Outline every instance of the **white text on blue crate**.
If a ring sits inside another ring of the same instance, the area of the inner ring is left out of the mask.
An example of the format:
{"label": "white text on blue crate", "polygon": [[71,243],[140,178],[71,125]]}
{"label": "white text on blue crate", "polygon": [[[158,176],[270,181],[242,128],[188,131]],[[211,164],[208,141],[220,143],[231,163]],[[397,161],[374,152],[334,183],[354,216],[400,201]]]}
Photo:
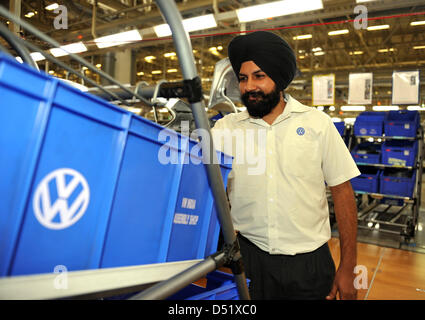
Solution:
{"label": "white text on blue crate", "polygon": [[[207,164],[235,164],[245,166],[249,175],[259,175],[265,173],[266,163],[266,153],[267,129],[258,129],[254,130],[248,129],[213,129],[210,136],[209,130],[201,129],[197,129],[189,133],[189,121],[183,121],[181,126],[182,130],[182,134],[180,135],[171,130],[165,129],[158,134],[158,141],[165,142],[158,151],[158,159],[161,164],[198,164],[202,163]],[[210,151],[211,143],[211,135],[216,150],[220,151],[233,158],[226,157],[222,160],[217,157],[213,157]]]}

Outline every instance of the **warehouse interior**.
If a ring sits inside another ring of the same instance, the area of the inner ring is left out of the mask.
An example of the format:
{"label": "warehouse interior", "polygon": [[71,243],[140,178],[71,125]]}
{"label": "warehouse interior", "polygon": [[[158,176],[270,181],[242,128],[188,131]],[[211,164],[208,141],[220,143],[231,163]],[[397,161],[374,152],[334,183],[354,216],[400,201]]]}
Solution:
{"label": "warehouse interior", "polygon": [[[209,118],[245,109],[237,95],[229,99],[213,81],[218,75],[218,63],[227,57],[227,46],[233,37],[256,30],[269,30],[279,35],[289,43],[296,54],[298,71],[297,76],[285,91],[302,103],[323,111],[335,121],[345,123],[344,139],[349,147],[359,143],[353,132],[356,119],[362,112],[406,110],[418,112],[420,127],[425,126],[425,4],[423,0],[335,0],[307,1],[297,9],[293,0],[288,8],[289,14],[259,17],[258,9],[254,18],[241,19],[244,9],[273,2],[260,0],[175,0],[183,22],[187,21],[196,69],[202,82],[203,100]],[[157,86],[161,81],[176,82],[182,81],[182,70],[171,34],[155,1],[149,0],[0,0],[0,4],[64,46],[65,50],[72,50],[70,45],[77,45],[74,52],[133,91],[138,85]],[[402,284],[394,282],[404,288],[400,295],[392,296],[382,288],[374,293],[371,286],[361,291],[358,299],[425,299],[425,279],[423,274],[413,274],[425,266],[425,201],[423,197],[425,185],[422,181],[422,167],[424,151],[424,138],[422,128],[418,135],[417,168],[418,176],[413,196],[394,197],[400,210],[390,217],[392,223],[389,231],[374,217],[366,216],[368,206],[386,197],[381,194],[356,193],[359,212],[365,212],[362,228],[358,229],[359,248],[366,249],[360,255],[370,269],[368,274],[370,285],[378,276],[385,259],[391,261],[391,253],[403,262],[400,267],[415,278]],[[35,36],[6,17],[0,16],[0,22],[23,39],[36,45],[100,86],[112,88],[108,81],[65,53],[50,51],[51,45]],[[395,105],[393,88],[395,72],[418,72],[418,98],[416,102]],[[91,83],[34,53],[33,58],[41,71],[91,93],[101,95]],[[370,104],[356,105],[349,102],[349,76],[354,73],[374,73]],[[131,100],[131,105],[121,105],[109,97],[108,100],[135,114],[166,126],[173,117],[168,108],[160,107],[154,112],[153,108],[139,100]],[[313,101],[314,76],[334,74],[334,88],[333,103],[319,105]],[[338,228],[331,211],[332,237],[332,254],[338,258]],[[414,217],[397,224],[397,219],[412,213]],[[16,55],[7,42],[1,39],[0,44]],[[238,88],[223,87],[229,92]],[[379,260],[370,263],[372,255]]]}

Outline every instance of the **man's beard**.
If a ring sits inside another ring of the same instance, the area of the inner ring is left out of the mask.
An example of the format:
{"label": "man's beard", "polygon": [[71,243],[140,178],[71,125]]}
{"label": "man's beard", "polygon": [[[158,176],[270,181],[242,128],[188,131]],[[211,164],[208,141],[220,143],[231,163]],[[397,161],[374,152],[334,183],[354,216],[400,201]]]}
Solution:
{"label": "man's beard", "polygon": [[[267,94],[261,91],[252,92],[248,92],[244,93],[241,97],[242,101],[246,107],[248,112],[252,117],[257,118],[262,118],[271,112],[276,106],[280,100],[280,92],[275,88],[271,93]],[[250,96],[257,100],[249,100]]]}

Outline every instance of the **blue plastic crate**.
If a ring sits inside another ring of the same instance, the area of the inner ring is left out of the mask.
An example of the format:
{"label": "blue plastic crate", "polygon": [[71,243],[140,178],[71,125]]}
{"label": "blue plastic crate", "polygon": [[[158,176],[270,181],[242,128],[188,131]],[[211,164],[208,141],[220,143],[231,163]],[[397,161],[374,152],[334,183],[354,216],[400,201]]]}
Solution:
{"label": "blue plastic crate", "polygon": [[[159,149],[167,142],[159,141],[158,134],[164,130],[177,137],[179,142],[183,140],[178,134],[98,98],[82,92],[56,79],[0,54],[0,91],[2,98],[0,113],[0,189],[2,196],[0,203],[0,276],[53,272],[57,266],[65,266],[68,271],[94,269],[110,264],[120,265],[161,262],[167,260],[176,207],[176,201],[190,189],[191,179],[182,180],[183,164],[164,165],[158,161]],[[198,255],[189,258],[194,259],[209,252],[217,244],[219,224],[215,220],[211,192],[209,188],[203,163],[191,171],[194,187],[203,185],[204,196],[199,202],[204,201],[204,205],[196,207],[202,232],[197,231],[192,243],[175,236],[181,247],[193,247]],[[174,154],[184,154],[183,149],[171,143]],[[222,165],[221,170],[226,179],[231,165]],[[113,262],[119,252],[121,257]],[[220,158],[226,157],[218,152]]]}
{"label": "blue plastic crate", "polygon": [[345,132],[345,122],[341,121],[342,122],[334,122],[334,124],[338,131],[341,136],[343,136]]}
{"label": "blue plastic crate", "polygon": [[[216,251],[220,226],[213,208],[213,199],[206,175],[206,169],[201,160],[193,151],[197,144],[188,138],[168,129],[164,131],[170,138],[166,145],[156,141],[161,127],[142,119],[133,119],[125,152],[109,228],[101,264],[102,267],[113,267],[195,259],[201,259]],[[221,169],[225,184],[231,168],[227,163],[231,162],[231,158],[217,151],[221,165]],[[167,152],[170,160],[169,164],[158,162],[158,156]],[[152,137],[148,137],[143,133],[145,125],[140,125],[145,121],[151,128]]]}
{"label": "blue plastic crate", "polygon": [[396,170],[391,168],[386,168],[382,173],[380,179],[380,194],[393,195],[407,197],[412,198],[416,179],[416,170],[408,170],[400,169]]}
{"label": "blue plastic crate", "polygon": [[362,112],[356,119],[354,125],[354,136],[382,136],[384,131],[384,125],[385,113],[381,112]]}
{"label": "blue plastic crate", "polygon": [[416,141],[388,140],[383,143],[382,148],[382,162],[383,164],[403,166],[414,166],[418,149],[418,142]]}
{"label": "blue plastic crate", "polygon": [[395,136],[412,137],[416,137],[417,133],[420,123],[420,116],[418,111],[399,110],[401,111],[389,111],[386,116],[384,124],[384,131],[386,136]]}
{"label": "blue plastic crate", "polygon": [[116,181],[120,165],[130,114],[99,99],[82,93],[57,80],[0,55],[0,90],[2,98],[0,139],[1,161],[0,168],[2,200],[0,206],[0,276],[52,272],[59,264],[70,270],[98,268]]}
{"label": "blue plastic crate", "polygon": [[[234,276],[230,274],[219,271],[215,271],[207,275],[207,281],[206,288],[195,284],[190,285],[168,298],[168,300],[239,300],[239,296],[236,284],[234,281]],[[248,286],[251,280],[247,279],[247,284]]]}
{"label": "blue plastic crate", "polygon": [[360,167],[361,175],[350,180],[354,191],[360,191],[372,193],[379,193],[379,178],[381,171],[376,168],[366,167]]}
{"label": "blue plastic crate", "polygon": [[363,142],[354,147],[351,153],[356,163],[358,163],[379,164],[381,160],[381,143]]}

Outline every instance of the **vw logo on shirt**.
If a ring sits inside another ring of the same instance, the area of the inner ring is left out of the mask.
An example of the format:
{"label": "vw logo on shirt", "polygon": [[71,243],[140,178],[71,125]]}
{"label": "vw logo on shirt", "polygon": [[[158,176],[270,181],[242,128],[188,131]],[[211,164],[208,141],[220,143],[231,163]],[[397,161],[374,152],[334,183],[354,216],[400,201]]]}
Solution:
{"label": "vw logo on shirt", "polygon": [[50,173],[42,179],[35,191],[33,201],[33,208],[35,216],[40,223],[46,228],[58,230],[67,228],[77,222],[84,214],[88,206],[90,199],[90,193],[89,186],[84,176],[74,169],[66,168],[61,168]]}
{"label": "vw logo on shirt", "polygon": [[298,127],[296,131],[297,133],[297,134],[301,136],[305,134],[305,129],[301,127],[299,127],[299,129]]}

